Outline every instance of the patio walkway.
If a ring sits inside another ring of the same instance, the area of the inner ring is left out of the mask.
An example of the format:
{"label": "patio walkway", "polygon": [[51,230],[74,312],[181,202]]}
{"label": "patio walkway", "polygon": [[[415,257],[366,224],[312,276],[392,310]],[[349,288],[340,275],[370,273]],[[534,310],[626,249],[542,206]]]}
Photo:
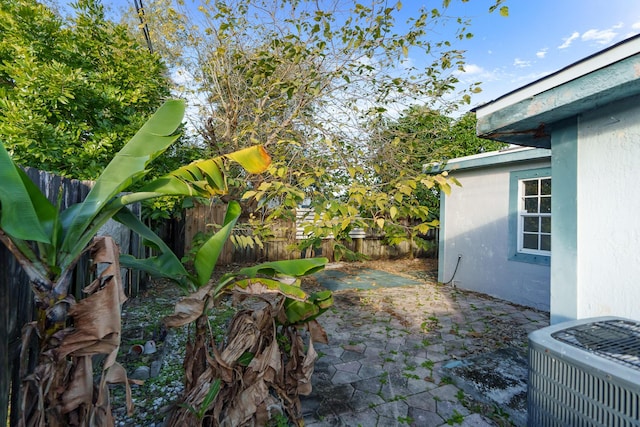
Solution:
{"label": "patio walkway", "polygon": [[[318,344],[314,347],[320,356],[315,366],[312,395],[303,398],[302,405],[306,427],[340,426],[436,426],[447,425],[482,426],[523,425],[526,421],[526,350],[528,333],[548,325],[548,314],[478,294],[436,284],[422,263],[406,270],[409,274],[398,273],[392,281],[372,269],[348,271],[351,283],[336,287],[335,279],[343,275],[330,272],[317,277],[318,284],[337,289],[334,293],[335,306],[318,319],[329,335],[329,345]],[[396,283],[402,278],[412,284],[403,286]],[[358,276],[366,283],[355,283]],[[396,287],[382,287],[386,282]],[[379,286],[366,286],[376,281]],[[344,289],[350,286],[363,289]]]}

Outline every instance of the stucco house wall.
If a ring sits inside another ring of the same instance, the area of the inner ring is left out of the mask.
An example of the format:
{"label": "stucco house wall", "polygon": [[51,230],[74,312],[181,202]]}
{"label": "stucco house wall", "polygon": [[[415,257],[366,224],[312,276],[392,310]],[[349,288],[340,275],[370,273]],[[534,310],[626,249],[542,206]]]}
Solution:
{"label": "stucco house wall", "polygon": [[448,162],[446,169],[461,182],[462,187],[453,187],[451,194],[441,198],[440,222],[439,281],[463,289],[476,291],[516,303],[549,311],[549,291],[550,271],[549,262],[535,263],[514,259],[514,249],[511,243],[515,236],[511,226],[512,205],[512,177],[516,171],[547,170],[550,166],[550,150],[519,148],[454,159]]}
{"label": "stucco house wall", "polygon": [[551,276],[550,311],[552,323],[612,314],[640,321],[640,190],[637,185],[640,180],[640,36],[635,36],[476,109],[479,136],[525,146],[550,148],[552,153],[551,169],[552,173]]}
{"label": "stucco house wall", "polygon": [[578,184],[577,189],[578,287],[577,319],[603,315],[620,315],[640,320],[640,96],[636,96],[586,113],[579,119],[577,153]]}

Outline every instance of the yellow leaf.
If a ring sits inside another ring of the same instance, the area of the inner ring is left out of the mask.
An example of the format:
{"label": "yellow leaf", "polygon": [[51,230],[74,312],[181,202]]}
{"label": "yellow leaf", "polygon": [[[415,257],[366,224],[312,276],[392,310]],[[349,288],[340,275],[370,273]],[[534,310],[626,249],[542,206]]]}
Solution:
{"label": "yellow leaf", "polygon": [[243,194],[242,199],[248,199],[255,196],[258,193],[255,191],[248,191]]}
{"label": "yellow leaf", "polygon": [[384,228],[385,220],[382,218],[378,218],[377,220],[376,218],[376,223],[380,229],[382,229]]}
{"label": "yellow leaf", "polygon": [[403,185],[399,187],[399,191],[404,194],[406,195],[410,195],[412,194],[412,190],[411,187],[404,185]]}
{"label": "yellow leaf", "polygon": [[271,158],[262,145],[257,145],[234,152],[225,156],[237,162],[246,170],[250,173],[257,174],[264,172],[269,166],[271,162]]}
{"label": "yellow leaf", "polygon": [[508,17],[509,13],[509,11],[508,6],[504,6],[500,8],[500,15],[504,17]]}
{"label": "yellow leaf", "polygon": [[393,206],[390,209],[390,215],[392,219],[394,219],[398,213],[397,207]]}

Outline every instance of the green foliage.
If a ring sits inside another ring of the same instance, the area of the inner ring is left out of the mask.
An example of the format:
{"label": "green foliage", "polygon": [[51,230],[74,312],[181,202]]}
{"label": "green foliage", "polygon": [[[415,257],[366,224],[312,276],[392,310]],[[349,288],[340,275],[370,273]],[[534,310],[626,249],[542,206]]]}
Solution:
{"label": "green foliage", "polygon": [[[401,17],[402,3],[383,0],[338,3],[297,0],[278,2],[249,0],[203,3],[195,15],[192,8],[167,0],[149,0],[144,15],[159,53],[176,69],[187,73],[183,90],[208,95],[200,108],[197,131],[209,150],[219,154],[260,142],[267,146],[274,160],[267,175],[249,177],[239,170],[229,170],[231,199],[256,199],[254,215],[267,222],[279,218],[290,218],[294,209],[308,199],[316,215],[304,229],[312,237],[301,245],[317,246],[326,235],[347,241],[349,232],[357,227],[384,234],[388,245],[410,240],[412,248],[424,245],[424,234],[437,224],[439,190],[448,193],[457,182],[445,174],[431,175],[421,168],[434,157],[422,145],[434,150],[431,139],[442,140],[440,158],[457,155],[445,142],[460,139],[454,134],[466,132],[466,119],[454,123],[447,115],[469,101],[468,93],[480,91],[479,82],[463,88],[456,75],[465,68],[464,42],[473,36],[469,29],[470,21],[446,15],[447,1],[442,8],[418,8],[404,23]],[[392,113],[400,107],[413,105],[416,111],[442,111],[430,118],[411,113],[396,122]],[[404,137],[418,125],[422,138]],[[495,0],[488,5],[496,11],[504,0]],[[247,239],[237,238],[236,244],[251,244]],[[412,66],[414,58],[419,58],[420,66]],[[262,242],[264,234],[254,233]]]}
{"label": "green foliage", "polygon": [[181,404],[181,406],[186,408],[190,412],[200,421],[203,419],[209,407],[219,392],[220,391],[221,381],[218,377],[209,385],[209,389],[201,405],[197,409],[190,405]]}
{"label": "green foliage", "polygon": [[380,181],[385,182],[397,174],[398,169],[408,169],[418,173],[433,163],[442,163],[452,158],[471,155],[503,148],[506,144],[476,137],[476,119],[474,113],[468,113],[456,119],[444,115],[440,112],[423,107],[412,107],[402,113],[399,118],[392,120],[383,120],[372,125],[376,135],[371,144],[375,147],[375,158],[378,165],[376,172],[379,176]]}
{"label": "green foliage", "polygon": [[448,425],[453,425],[462,424],[464,420],[464,416],[455,409],[454,409],[452,414],[446,421]]}
{"label": "green foliage", "polygon": [[[184,102],[168,100],[139,130],[106,166],[83,201],[61,211],[49,201],[13,160],[4,145],[0,143],[0,176],[3,182],[0,192],[0,240],[16,258],[28,275],[39,321],[26,325],[23,331],[23,345],[30,345],[31,336],[38,335],[40,351],[34,372],[21,390],[23,400],[34,403],[21,412],[21,425],[68,425],[73,423],[88,424],[90,419],[99,424],[109,423],[111,411],[108,397],[98,408],[92,404],[109,394],[107,379],[114,371],[118,382],[127,382],[124,370],[115,360],[119,345],[120,308],[124,298],[117,266],[118,248],[110,238],[93,238],[109,218],[135,219],[126,205],[163,195],[211,197],[226,190],[220,166],[222,158],[196,162],[154,180],[144,181],[149,163],[165,151],[179,136],[175,133],[184,115]],[[95,280],[83,289],[90,296],[77,302],[69,290],[74,268],[83,254],[90,253],[97,271]],[[241,164],[254,168],[256,158],[269,160],[261,146],[227,156]],[[100,354],[105,355],[99,387],[94,386],[91,357]],[[169,265],[164,262],[163,267],[178,275],[182,266],[179,262]],[[137,182],[140,186],[140,192],[124,193]],[[94,311],[94,304],[100,304],[100,310]]]}
{"label": "green foliage", "polygon": [[16,163],[80,179],[95,179],[114,156],[169,94],[169,83],[165,68],[158,55],[153,55],[129,36],[126,27],[108,21],[99,0],[81,0],[73,4],[75,11],[74,17],[64,20],[39,3],[25,0],[1,0],[0,6],[0,138]]}
{"label": "green foliage", "polygon": [[[178,101],[169,101],[151,117],[114,158],[96,181],[84,201],[61,212],[37,189],[33,183],[15,163],[5,148],[0,143],[0,163],[4,185],[0,195],[1,236],[6,236],[6,242],[14,245],[29,266],[30,279],[45,282],[54,281],[70,274],[73,267],[101,226],[128,203],[155,197],[158,193],[148,192],[124,196],[119,194],[144,177],[147,165],[177,139],[173,134],[181,121],[185,105]],[[37,249],[33,242],[38,242]],[[65,295],[65,290],[58,291]]]}

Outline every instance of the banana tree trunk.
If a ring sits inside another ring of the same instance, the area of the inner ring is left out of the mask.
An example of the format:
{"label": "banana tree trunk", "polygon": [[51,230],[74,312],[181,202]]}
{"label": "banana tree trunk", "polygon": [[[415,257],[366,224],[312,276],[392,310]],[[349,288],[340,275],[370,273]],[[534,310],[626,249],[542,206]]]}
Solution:
{"label": "banana tree trunk", "polygon": [[[77,302],[68,292],[72,274],[64,274],[46,290],[41,281],[35,281],[31,284],[36,296],[37,320],[28,324],[23,328],[22,351],[26,352],[37,336],[40,344],[37,365],[33,372],[26,372],[26,365],[21,366],[21,427],[42,426],[111,426],[115,424],[109,403],[109,384],[124,383],[130,396],[125,370],[115,361],[120,344],[121,320],[121,304],[126,300],[120,278],[119,253],[117,246],[110,237],[96,237],[90,247],[96,279],[82,290],[87,297]],[[93,355],[105,354],[100,383],[95,387],[93,373]],[[26,353],[21,358],[22,363],[29,362]],[[133,410],[132,402],[128,399],[129,413]]]}

